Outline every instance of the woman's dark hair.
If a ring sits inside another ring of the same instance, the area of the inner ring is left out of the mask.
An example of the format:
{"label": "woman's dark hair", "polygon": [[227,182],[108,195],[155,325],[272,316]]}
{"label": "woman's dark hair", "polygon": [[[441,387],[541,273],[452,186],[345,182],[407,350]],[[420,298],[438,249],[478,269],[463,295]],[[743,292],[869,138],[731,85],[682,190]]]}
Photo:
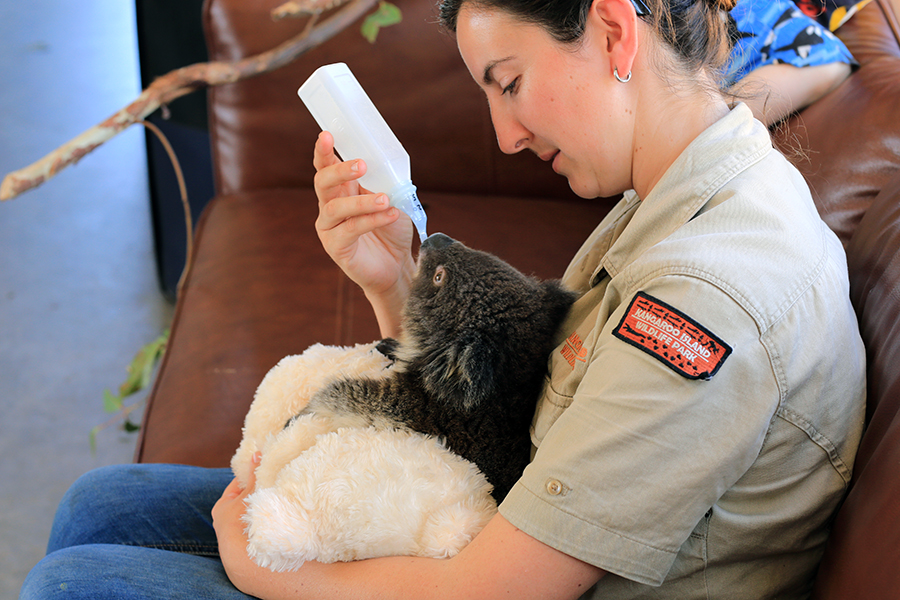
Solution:
{"label": "woman's dark hair", "polygon": [[455,33],[458,14],[464,4],[477,8],[498,9],[506,12],[525,22],[543,27],[555,40],[568,44],[576,43],[583,35],[588,12],[592,3],[592,0],[572,1],[520,0],[440,0],[439,5],[441,24],[447,29]]}
{"label": "woman's dark hair", "polygon": [[[731,48],[728,13],[735,5],[737,0],[644,0],[651,14],[641,17],[657,31],[662,39],[673,49],[681,64],[687,72],[697,72],[704,68],[714,74],[727,62]],[[587,19],[593,0],[439,0],[440,23],[447,29],[455,33],[459,11],[466,4],[476,8],[501,10],[525,22],[542,27],[552,37],[563,44],[577,44],[583,36]]]}

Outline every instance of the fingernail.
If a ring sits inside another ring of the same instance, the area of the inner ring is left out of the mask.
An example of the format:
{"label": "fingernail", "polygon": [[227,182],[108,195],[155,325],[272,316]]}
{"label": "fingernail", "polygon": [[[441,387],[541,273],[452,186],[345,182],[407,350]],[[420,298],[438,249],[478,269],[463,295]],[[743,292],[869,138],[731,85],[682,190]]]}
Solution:
{"label": "fingernail", "polygon": [[359,161],[357,160],[358,161],[354,161],[351,166],[351,171],[354,172],[358,172],[359,170]]}
{"label": "fingernail", "polygon": [[257,452],[253,454],[252,460],[253,464],[254,464],[258,465],[261,461],[261,456],[262,456],[260,451],[257,451]]}
{"label": "fingernail", "polygon": [[377,205],[383,205],[387,203],[389,199],[384,195],[380,194],[376,197],[376,201],[375,199]]}

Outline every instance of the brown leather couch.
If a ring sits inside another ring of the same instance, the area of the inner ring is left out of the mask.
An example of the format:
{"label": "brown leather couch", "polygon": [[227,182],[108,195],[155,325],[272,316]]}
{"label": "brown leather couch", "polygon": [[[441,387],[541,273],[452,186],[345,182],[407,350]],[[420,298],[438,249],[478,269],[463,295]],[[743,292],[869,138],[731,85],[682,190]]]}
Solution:
{"label": "brown leather couch", "polygon": [[[312,148],[318,129],[294,91],[317,66],[337,61],[347,62],[412,157],[413,180],[428,214],[429,232],[442,231],[475,247],[493,251],[524,270],[545,277],[559,277],[569,258],[612,204],[605,200],[584,201],[573,196],[564,180],[529,153],[507,157],[498,151],[485,101],[458,56],[454,40],[438,29],[432,1],[399,0],[404,23],[383,30],[373,46],[353,26],[279,71],[209,91],[209,108],[217,194],[199,222],[192,268],[179,297],[169,347],[146,407],[136,461],[226,466],[240,440],[242,420],[261,377],[283,356],[301,351],[312,343],[345,344],[375,340],[379,334],[367,302],[322,251],[313,227],[318,207],[312,187]],[[852,296],[869,352],[869,425],[860,450],[851,490],[837,520],[816,585],[817,599],[900,599],[900,255],[900,0],[875,0],[838,31],[862,66],[834,92],[789,120],[775,136],[807,178],[823,218],[840,236],[848,251]],[[208,0],[203,11],[211,60],[230,60],[265,51],[298,32],[304,24],[294,21],[272,22],[267,12],[280,1]]]}

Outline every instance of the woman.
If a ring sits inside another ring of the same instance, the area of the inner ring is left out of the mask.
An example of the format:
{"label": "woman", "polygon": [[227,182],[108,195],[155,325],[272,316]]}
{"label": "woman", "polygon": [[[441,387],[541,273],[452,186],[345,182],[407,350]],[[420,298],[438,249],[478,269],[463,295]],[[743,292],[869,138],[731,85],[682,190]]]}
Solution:
{"label": "woman", "polygon": [[[164,527],[165,518],[130,506],[120,511],[89,495],[98,483],[78,484],[63,503],[48,555],[27,580],[22,598],[43,597],[61,585],[97,599],[140,587],[148,597],[243,597],[226,583],[223,571],[243,593],[263,598],[445,597],[481,598],[806,597],[824,543],[828,522],[845,490],[862,425],[864,356],[847,294],[847,273],[840,244],[819,219],[801,176],[772,147],[766,130],[742,104],[731,109],[716,85],[728,54],[727,0],[596,0],[572,3],[529,0],[443,0],[442,20],[457,36],[461,56],[488,99],[499,144],[505,152],[533,151],[585,197],[626,195],[586,242],[565,274],[565,283],[581,294],[563,329],[565,340],[550,359],[548,382],[534,421],[535,458],[486,528],[455,558],[444,560],[398,557],[326,565],[308,562],[298,572],[272,573],[249,561],[241,518],[247,493],[232,482],[213,508],[216,539],[211,538],[202,510],[227,474],[133,466],[128,488],[142,503],[173,495],[165,510],[185,519],[175,530]],[[384,199],[357,186],[366,164],[337,160],[330,135],[323,132],[316,145],[317,232],[331,257],[366,291],[384,335],[395,335],[413,269],[411,224]],[[142,548],[74,545],[90,542],[145,544],[182,528],[197,532],[191,545],[220,552],[219,561]],[[91,514],[89,529],[67,514]],[[122,520],[129,532],[108,534]]]}
{"label": "woman", "polygon": [[[818,218],[801,176],[772,148],[767,132],[742,105],[731,110],[715,86],[728,53],[723,11],[733,8],[728,2],[637,2],[610,0],[580,3],[446,1],[442,19],[456,32],[462,58],[487,97],[500,147],[509,154],[528,149],[550,163],[582,198],[627,194],[577,255],[563,280],[582,294],[562,332],[583,362],[560,350],[551,357],[550,381],[534,421],[535,457],[494,521],[458,558],[440,563],[407,559],[314,568],[296,577],[305,584],[382,586],[394,581],[424,587],[455,580],[473,583],[458,595],[493,597],[511,588],[518,597],[574,597],[597,579],[596,597],[628,598],[657,593],[671,597],[803,597],[821,551],[827,523],[846,485],[861,426],[863,354],[847,295],[846,271],[840,245]],[[376,310],[384,336],[397,333],[399,311],[413,270],[408,223],[376,196],[355,186],[364,164],[338,162],[328,134],[321,135],[314,154],[321,211],[316,227],[328,252],[365,291]],[[253,567],[239,553],[224,562],[237,583],[254,580]],[[837,362],[831,352],[835,346],[847,349]]]}

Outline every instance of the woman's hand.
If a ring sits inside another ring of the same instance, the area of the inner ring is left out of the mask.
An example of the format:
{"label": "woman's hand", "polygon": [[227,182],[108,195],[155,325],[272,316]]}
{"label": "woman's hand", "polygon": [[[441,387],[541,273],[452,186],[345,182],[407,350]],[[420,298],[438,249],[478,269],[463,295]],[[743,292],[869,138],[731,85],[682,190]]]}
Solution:
{"label": "woman's hand", "polygon": [[260,461],[259,452],[253,458],[253,466],[247,488],[242,490],[237,478],[230,483],[212,509],[213,524],[217,535],[220,557],[229,578],[235,586],[244,591],[251,578],[260,576],[261,570],[249,556],[247,551],[248,539],[245,532],[246,526],[242,518],[246,510],[245,499],[255,490],[255,470]]}
{"label": "woman's hand", "polygon": [[[408,285],[416,269],[411,250],[413,239],[413,227],[409,218],[396,208],[390,207],[386,194],[374,194],[359,185],[358,180],[366,171],[366,163],[361,160],[341,162],[334,152],[333,138],[329,132],[321,132],[316,143],[313,162],[316,169],[315,188],[319,203],[319,215],[316,222],[316,230],[325,250],[346,274],[363,289],[375,309],[384,334],[386,324],[389,329],[398,325],[400,309],[408,293]],[[383,318],[393,322],[382,322]]]}

